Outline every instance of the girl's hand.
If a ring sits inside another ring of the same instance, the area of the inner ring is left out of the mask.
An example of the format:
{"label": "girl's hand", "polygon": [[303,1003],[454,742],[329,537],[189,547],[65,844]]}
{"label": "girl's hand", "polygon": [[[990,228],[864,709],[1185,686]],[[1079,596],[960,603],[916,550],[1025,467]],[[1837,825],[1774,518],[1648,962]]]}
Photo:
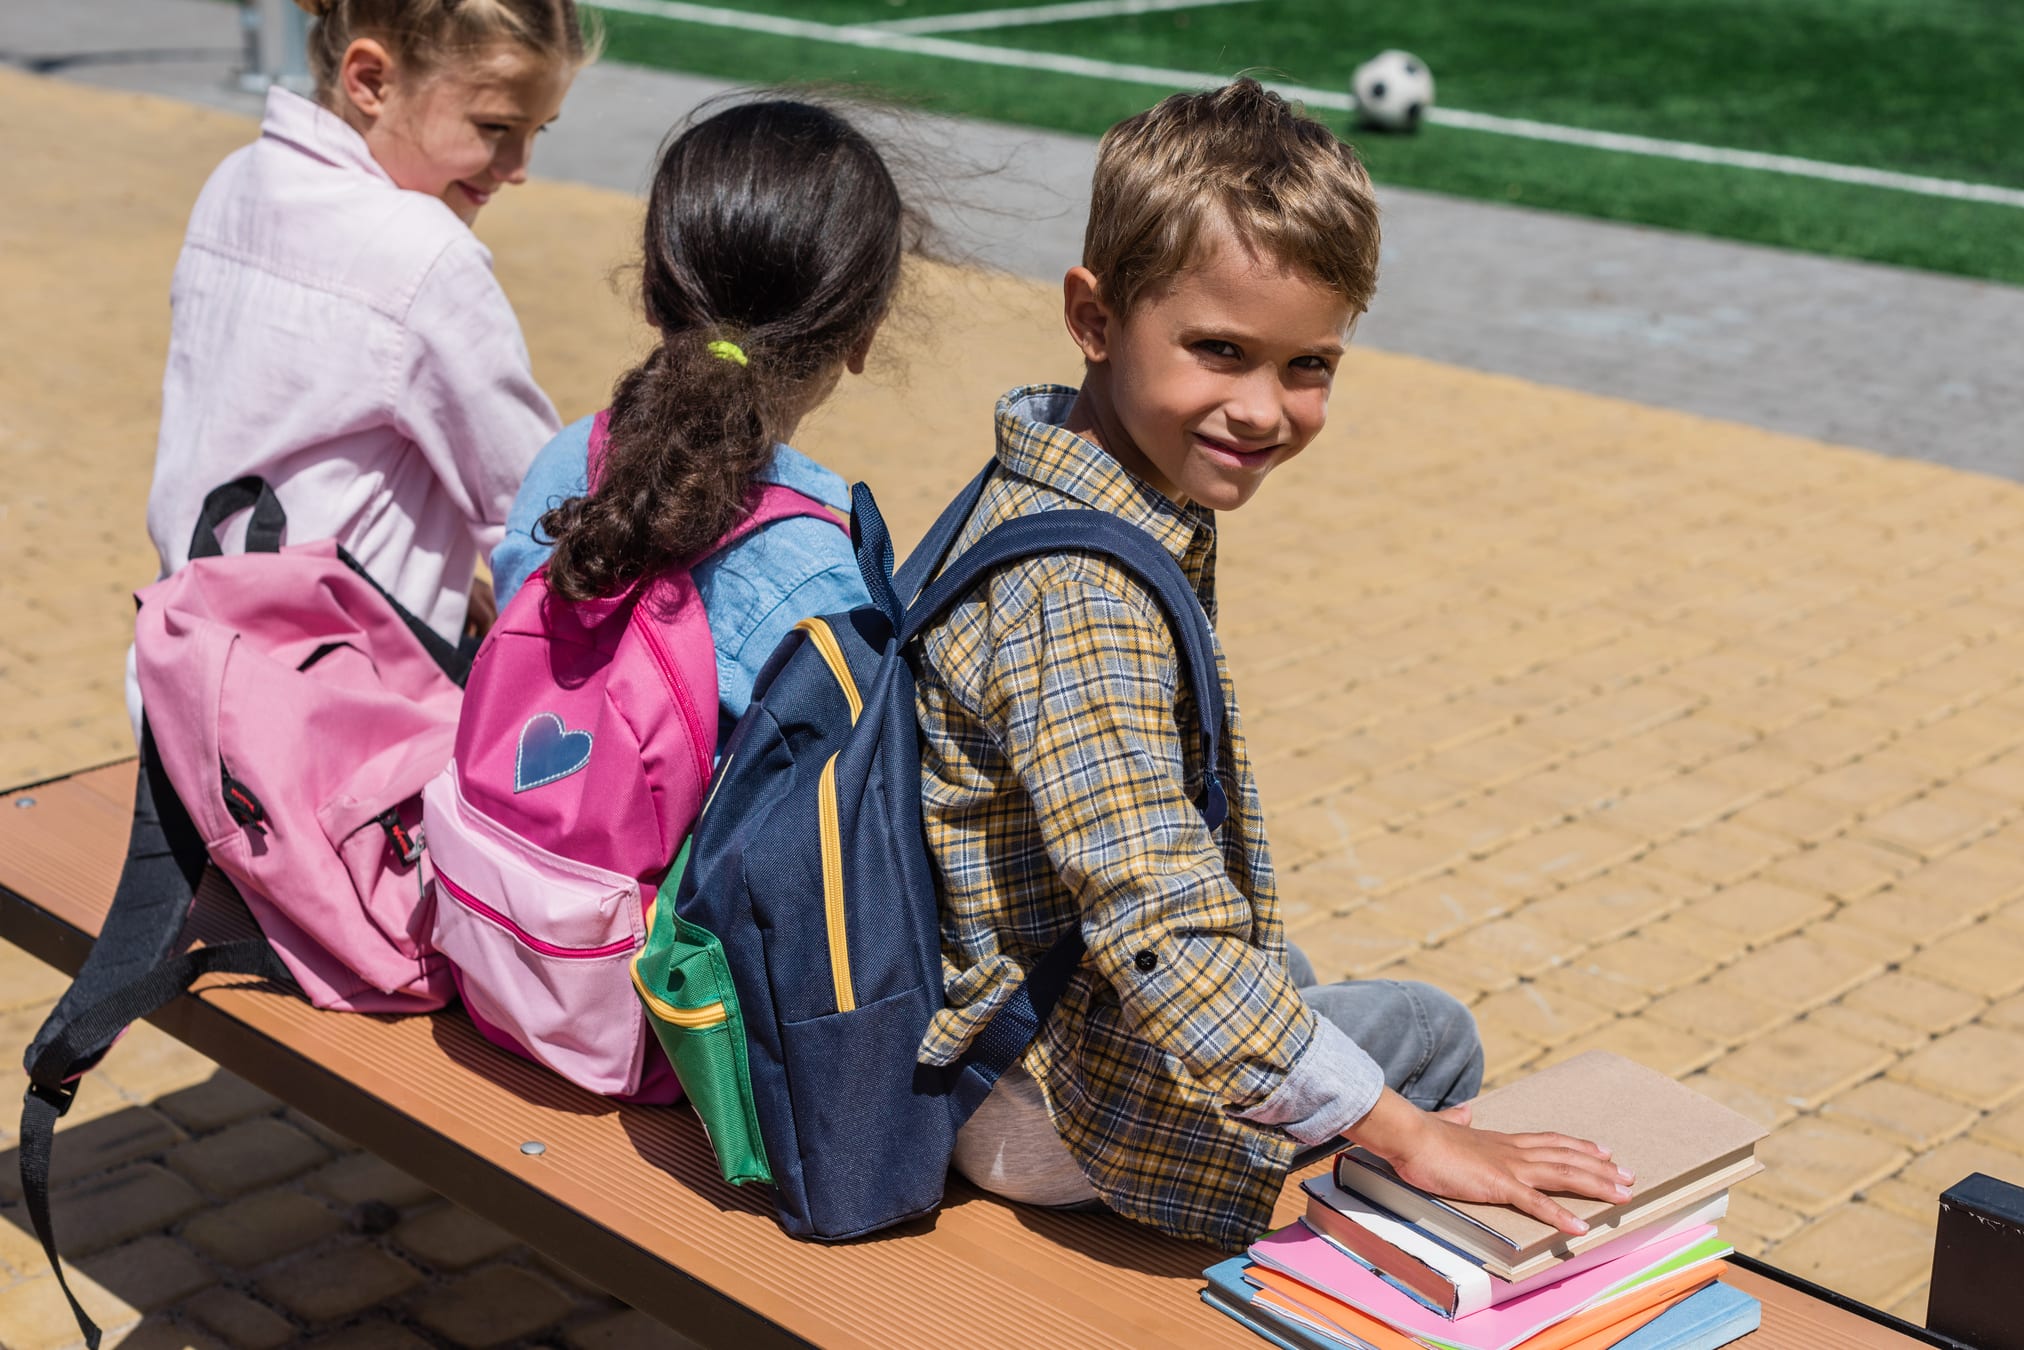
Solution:
{"label": "girl's hand", "polygon": [[492,584],[487,578],[474,578],[470,592],[465,633],[483,639],[498,618],[498,608]]}
{"label": "girl's hand", "polygon": [[1634,1175],[1611,1162],[1609,1152],[1595,1143],[1556,1133],[1508,1134],[1471,1128],[1466,1104],[1437,1114],[1422,1111],[1388,1088],[1372,1111],[1348,1131],[1346,1136],[1387,1160],[1406,1182],[1427,1192],[1452,1200],[1509,1205],[1563,1232],[1576,1235],[1587,1232],[1587,1224],[1542,1192],[1547,1190],[1617,1203],[1628,1200]]}

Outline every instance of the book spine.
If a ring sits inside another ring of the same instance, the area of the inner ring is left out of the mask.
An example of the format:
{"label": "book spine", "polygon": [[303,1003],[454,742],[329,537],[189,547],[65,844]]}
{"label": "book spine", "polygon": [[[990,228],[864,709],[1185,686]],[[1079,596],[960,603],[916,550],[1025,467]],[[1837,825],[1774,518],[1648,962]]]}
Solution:
{"label": "book spine", "polygon": [[1360,1148],[1337,1154],[1334,1164],[1335,1185],[1420,1228],[1501,1278],[1515,1278],[1507,1257],[1518,1249],[1509,1239],[1482,1224],[1451,1209],[1448,1205],[1392,1177],[1381,1161],[1366,1166],[1359,1158]]}
{"label": "book spine", "polygon": [[1306,1212],[1306,1224],[1402,1291],[1444,1317],[1458,1316],[1459,1292],[1453,1282],[1422,1261],[1366,1229],[1326,1204],[1320,1197],[1310,1196]]}

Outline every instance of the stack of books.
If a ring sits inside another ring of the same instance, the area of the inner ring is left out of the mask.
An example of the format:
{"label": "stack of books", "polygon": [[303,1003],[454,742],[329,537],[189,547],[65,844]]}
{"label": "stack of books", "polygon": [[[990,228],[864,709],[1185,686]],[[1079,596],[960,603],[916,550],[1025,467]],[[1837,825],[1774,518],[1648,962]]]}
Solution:
{"label": "stack of books", "polygon": [[1732,1249],[1718,1234],[1730,1187],[1761,1170],[1753,1151],[1766,1132],[1754,1122],[1650,1069],[1615,1054],[1590,1052],[1483,1095],[1472,1105],[1474,1126],[1509,1133],[1551,1131],[1601,1142],[1635,1178],[1628,1201],[1614,1203],[1566,1196],[1555,1198],[1589,1225],[1586,1233],[1573,1237],[1509,1207],[1448,1201],[1414,1188],[1376,1156],[1355,1147],[1336,1156],[1331,1173],[1306,1182],[1306,1218],[1257,1241],[1246,1254],[1209,1268],[1203,1300],[1286,1350],[1712,1350],[1757,1329],[1761,1311],[1756,1300],[1719,1280]]}

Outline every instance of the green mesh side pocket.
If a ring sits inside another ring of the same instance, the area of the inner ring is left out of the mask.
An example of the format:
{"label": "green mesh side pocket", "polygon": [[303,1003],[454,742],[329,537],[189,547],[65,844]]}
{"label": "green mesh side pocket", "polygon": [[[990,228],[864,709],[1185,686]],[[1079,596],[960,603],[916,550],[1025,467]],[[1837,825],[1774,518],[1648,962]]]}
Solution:
{"label": "green mesh side pocket", "polygon": [[725,1179],[734,1184],[757,1181],[771,1184],[750,1081],[745,1030],[722,946],[716,936],[676,915],[674,897],[689,856],[686,843],[656,897],[646,944],[632,964],[633,980],[649,1021],[705,1127]]}

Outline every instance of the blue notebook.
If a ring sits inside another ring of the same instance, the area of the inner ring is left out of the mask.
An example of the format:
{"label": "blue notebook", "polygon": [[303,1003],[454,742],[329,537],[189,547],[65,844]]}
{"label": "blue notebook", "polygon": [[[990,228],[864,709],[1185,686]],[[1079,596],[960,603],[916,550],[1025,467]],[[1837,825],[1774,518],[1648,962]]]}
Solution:
{"label": "blue notebook", "polygon": [[1665,1313],[1619,1342],[1614,1350],[1715,1350],[1760,1328],[1761,1304],[1752,1296],[1718,1281],[1668,1309]]}
{"label": "blue notebook", "polygon": [[1202,1300],[1211,1307],[1233,1318],[1282,1350],[1374,1350],[1368,1343],[1359,1339],[1351,1341],[1320,1333],[1282,1318],[1270,1308],[1252,1306],[1258,1289],[1245,1280],[1242,1273],[1250,1261],[1240,1255],[1220,1262],[1203,1273],[1209,1285],[1201,1293]]}
{"label": "blue notebook", "polygon": [[[1718,1281],[1684,1300],[1616,1344],[1615,1350],[1716,1350],[1759,1328],[1762,1308],[1757,1299]],[[1242,1273],[1249,1261],[1236,1256],[1205,1271],[1208,1287],[1200,1294],[1205,1303],[1244,1325],[1282,1350],[1371,1350],[1367,1342],[1330,1337],[1282,1318],[1269,1308],[1253,1305],[1257,1289],[1244,1280]]]}

